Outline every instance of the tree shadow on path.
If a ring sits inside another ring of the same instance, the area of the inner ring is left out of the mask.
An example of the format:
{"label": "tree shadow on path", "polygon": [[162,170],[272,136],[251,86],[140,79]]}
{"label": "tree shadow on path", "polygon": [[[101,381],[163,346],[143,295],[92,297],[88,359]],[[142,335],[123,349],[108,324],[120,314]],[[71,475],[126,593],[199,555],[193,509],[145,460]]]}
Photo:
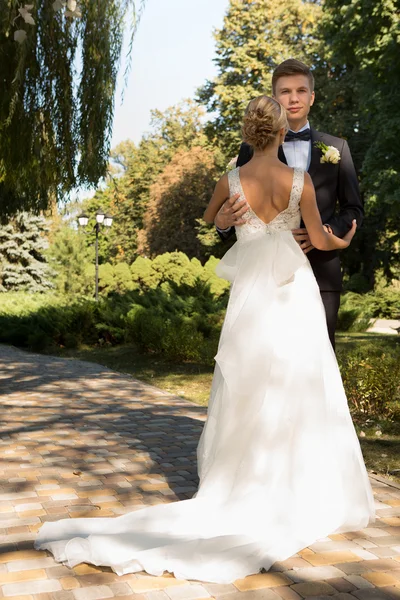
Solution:
{"label": "tree shadow on path", "polygon": [[[122,506],[112,508],[121,514],[128,505],[134,507],[168,500],[191,498],[198,485],[196,451],[206,414],[206,409],[96,364],[27,353],[7,346],[0,346],[0,393],[2,408],[0,469],[3,481],[0,502],[9,501],[10,497],[17,502],[33,503],[38,492],[43,506],[81,506],[86,502],[80,497],[74,497],[77,493],[105,489],[103,496],[113,495]],[[42,516],[42,521],[60,517],[56,512]]]}

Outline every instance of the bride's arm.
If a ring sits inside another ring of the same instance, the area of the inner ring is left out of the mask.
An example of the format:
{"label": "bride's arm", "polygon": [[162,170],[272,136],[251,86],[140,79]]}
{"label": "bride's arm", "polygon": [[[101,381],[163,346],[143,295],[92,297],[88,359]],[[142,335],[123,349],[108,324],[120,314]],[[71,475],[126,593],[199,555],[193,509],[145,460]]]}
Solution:
{"label": "bride's arm", "polygon": [[217,183],[215,187],[214,192],[207,208],[204,213],[203,218],[207,223],[213,223],[216,216],[218,212],[222,206],[229,198],[229,189],[228,176],[226,173]]}
{"label": "bride's arm", "polygon": [[312,244],[317,249],[326,251],[330,250],[341,249],[348,247],[355,233],[357,225],[354,219],[351,229],[342,239],[326,232],[323,226],[317,205],[314,187],[310,175],[305,171],[304,187],[300,203],[302,217]]}

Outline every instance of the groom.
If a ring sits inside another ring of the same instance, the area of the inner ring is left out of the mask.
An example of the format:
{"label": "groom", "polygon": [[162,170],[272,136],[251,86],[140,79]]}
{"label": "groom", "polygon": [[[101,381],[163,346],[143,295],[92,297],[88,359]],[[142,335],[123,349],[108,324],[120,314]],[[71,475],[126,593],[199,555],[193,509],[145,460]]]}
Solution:
{"label": "groom", "polygon": [[[340,138],[316,131],[309,125],[308,115],[315,99],[314,86],[314,78],[309,68],[303,63],[294,59],[289,59],[280,64],[273,73],[272,80],[273,97],[281,103],[286,110],[290,129],[278,154],[280,160],[291,167],[297,167],[308,171],[315,187],[317,203],[326,231],[342,238],[351,227],[352,220],[356,219],[358,228],[362,223],[364,211],[360,196],[357,176],[347,142]],[[308,257],[319,287],[326,314],[329,335],[333,348],[335,347],[335,333],[340,302],[340,293],[342,289],[342,275],[338,251],[319,251],[312,246],[303,222],[301,228],[293,231],[294,236]],[[236,202],[236,195],[225,203],[215,218],[215,224],[218,232],[223,239],[227,239],[234,231],[234,226],[244,224],[242,216],[247,210],[246,202]],[[315,146],[315,142],[322,142],[328,146],[334,146],[340,153],[340,159],[337,163],[328,161],[321,164],[322,151]],[[237,161],[237,166],[243,166],[252,158],[253,150],[248,144],[242,143]],[[340,209],[336,215],[337,201]]]}

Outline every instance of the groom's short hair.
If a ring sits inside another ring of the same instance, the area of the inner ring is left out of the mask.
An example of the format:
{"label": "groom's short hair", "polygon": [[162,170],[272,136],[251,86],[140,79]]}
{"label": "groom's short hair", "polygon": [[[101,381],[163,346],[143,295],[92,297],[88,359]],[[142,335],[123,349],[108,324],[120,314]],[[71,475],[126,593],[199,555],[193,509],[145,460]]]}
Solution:
{"label": "groom's short hair", "polygon": [[296,59],[288,59],[283,62],[276,67],[273,73],[272,78],[272,88],[274,95],[276,90],[276,84],[279,78],[286,76],[296,75],[300,74],[304,75],[308,78],[310,86],[311,92],[315,91],[314,90],[314,78],[312,73],[310,69],[307,65],[300,61]]}

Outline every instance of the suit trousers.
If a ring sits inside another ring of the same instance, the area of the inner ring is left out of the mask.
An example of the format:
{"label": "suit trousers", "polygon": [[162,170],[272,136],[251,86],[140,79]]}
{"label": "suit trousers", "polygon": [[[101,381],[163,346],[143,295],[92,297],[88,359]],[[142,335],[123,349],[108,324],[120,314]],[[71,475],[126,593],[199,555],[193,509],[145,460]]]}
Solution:
{"label": "suit trousers", "polygon": [[340,307],[340,301],[341,293],[338,291],[321,291],[320,293],[324,305],[329,335],[333,349],[335,350],[335,334],[337,323],[339,307]]}

